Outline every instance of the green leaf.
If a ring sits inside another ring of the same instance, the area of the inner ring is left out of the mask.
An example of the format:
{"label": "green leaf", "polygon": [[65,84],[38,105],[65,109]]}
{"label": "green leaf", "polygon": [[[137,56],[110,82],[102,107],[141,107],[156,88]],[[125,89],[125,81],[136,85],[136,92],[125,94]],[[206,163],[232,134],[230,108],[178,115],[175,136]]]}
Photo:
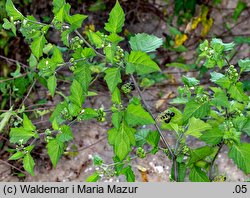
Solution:
{"label": "green leaf", "polygon": [[41,36],[34,38],[33,43],[32,41],[30,48],[31,46],[31,50],[35,57],[38,59],[42,56],[43,52],[43,48],[44,48],[46,42],[47,42],[44,36],[45,35],[41,35]]}
{"label": "green leaf", "polygon": [[56,14],[60,9],[62,7],[66,4],[66,1],[64,0],[53,0],[53,4],[52,2],[53,6],[53,12],[55,16]]}
{"label": "green leaf", "polygon": [[86,180],[86,182],[97,182],[100,178],[99,174],[97,173],[99,172],[94,172],[93,174],[89,176]]}
{"label": "green leaf", "polygon": [[163,39],[161,38],[159,38],[153,35],[149,35],[144,33],[139,33],[132,37],[131,37],[129,42],[130,44],[131,49],[134,51],[141,51],[149,53],[147,52],[152,52],[156,50],[158,48],[163,44]]}
{"label": "green leaf", "polygon": [[146,138],[148,143],[154,147],[158,147],[159,142],[160,138],[160,136],[158,132],[156,131],[152,131],[148,134],[147,138]]}
{"label": "green leaf", "polygon": [[116,104],[121,104],[121,97],[120,90],[116,87],[113,93],[112,94],[112,102]]}
{"label": "green leaf", "polygon": [[132,103],[130,103],[127,108],[126,112],[125,113],[125,118],[128,124],[129,125],[133,127],[133,126],[142,125],[154,124],[155,122],[154,120],[148,112],[144,110],[144,109],[141,104],[136,105]]}
{"label": "green leaf", "polygon": [[0,133],[4,132],[3,131],[3,130],[7,124],[8,124],[11,117],[14,113],[12,111],[12,107],[10,110],[0,115],[0,117],[2,117],[3,118],[0,123]]}
{"label": "green leaf", "polygon": [[120,126],[120,124],[122,120],[123,116],[123,112],[115,112],[113,113],[112,114],[112,122],[114,126],[114,127],[118,129]]}
{"label": "green leaf", "polygon": [[81,120],[88,120],[98,117],[98,115],[97,111],[91,108],[85,108],[83,113],[82,114],[78,116]]}
{"label": "green leaf", "polygon": [[55,75],[53,75],[49,77],[47,81],[47,85],[49,90],[52,97],[54,97],[55,92],[57,84],[57,80]]}
{"label": "green leaf", "polygon": [[135,145],[135,137],[134,132],[135,134],[135,129],[131,128],[123,121],[120,126],[119,129],[113,128],[108,131],[108,140],[110,144],[114,146],[114,151],[116,155],[120,160],[121,161],[125,159],[125,158],[131,150],[131,145]]}
{"label": "green leaf", "polygon": [[71,27],[71,29],[75,29],[73,30],[80,28],[81,28],[83,22],[88,16],[80,14],[76,14],[71,16],[66,17],[66,21],[70,23]]}
{"label": "green leaf", "polygon": [[156,63],[144,52],[138,51],[137,52],[131,51],[131,52],[128,57],[126,64],[126,73],[129,74],[130,74],[136,71],[139,75],[142,75],[158,71],[160,71],[160,69]]}
{"label": "green leaf", "polygon": [[71,94],[69,98],[71,102],[79,107],[82,107],[82,105],[84,101],[84,97],[83,90],[81,85],[77,80],[73,80],[73,82],[70,88],[70,90]]}
{"label": "green leaf", "polygon": [[236,145],[233,145],[228,154],[228,155],[234,162],[245,174],[249,174],[250,172],[250,144],[246,143],[244,143],[238,146]]}
{"label": "green leaf", "polygon": [[232,98],[238,100],[240,102],[247,101],[249,100],[248,96],[244,93],[243,86],[244,85],[240,82],[236,82],[238,83],[231,85],[230,90],[229,88],[228,92]]}
{"label": "green leaf", "polygon": [[242,131],[248,134],[249,137],[250,135],[250,118],[248,118],[248,119],[244,125],[242,129]]}
{"label": "green leaf", "polygon": [[205,158],[207,156],[211,155],[213,153],[214,149],[208,146],[203,146],[205,147],[202,147],[195,149],[191,151],[190,158],[188,162],[188,165],[190,165]]}
{"label": "green leaf", "polygon": [[38,62],[37,61],[36,57],[31,53],[31,54],[28,60],[29,62],[29,66],[34,69],[36,67]]}
{"label": "green leaf", "polygon": [[197,119],[194,117],[193,117],[189,120],[188,129],[185,133],[186,135],[190,135],[195,137],[198,138],[203,134],[201,132],[208,130],[212,128],[211,125],[210,125],[199,119]]}
{"label": "green leaf", "polygon": [[21,158],[25,155],[24,152],[18,151],[16,153],[11,156],[8,160],[17,160]]}
{"label": "green leaf", "polygon": [[105,25],[104,29],[109,32],[112,33],[120,33],[124,24],[125,19],[125,15],[123,10],[120,5],[118,1],[116,1],[116,3],[114,7],[111,11],[109,15],[108,23],[105,23]]}
{"label": "green leaf", "polygon": [[201,168],[194,166],[191,170],[189,176],[189,180],[193,182],[209,182],[209,179],[205,172],[202,171]]}
{"label": "green leaf", "polygon": [[10,142],[13,143],[19,143],[23,144],[27,143],[28,140],[36,135],[32,130],[26,129],[22,127],[18,127],[20,128],[11,128],[10,135]]}
{"label": "green leaf", "polygon": [[23,114],[23,126],[25,129],[26,130],[34,131],[36,128],[26,115],[27,114]]}
{"label": "green leaf", "polygon": [[224,133],[217,127],[212,129],[211,129],[203,133],[203,134],[200,138],[200,139],[208,144],[212,145],[216,145],[216,144],[220,143],[224,135]]}
{"label": "green leaf", "polygon": [[202,118],[208,115],[210,111],[210,105],[208,101],[206,101],[202,103],[198,103],[193,100],[192,100],[187,103],[184,110],[183,119],[185,123],[189,118],[193,117],[198,118]]}
{"label": "green leaf", "polygon": [[6,8],[5,6],[8,15],[9,17],[13,17],[13,20],[20,20],[24,19],[24,17],[15,7],[12,1],[13,0],[7,0],[6,3]]}
{"label": "green leaf", "polygon": [[105,74],[106,74],[104,78],[107,83],[109,89],[111,93],[113,93],[118,84],[122,82],[121,77],[120,68],[110,68],[106,70],[105,69]]}
{"label": "green leaf", "polygon": [[83,95],[86,96],[88,95],[88,91],[89,87],[90,84],[92,79],[91,74],[90,66],[84,62],[80,61],[81,62],[78,62],[76,66],[77,66],[77,68],[74,73],[75,77],[75,79],[79,82],[81,82],[82,89],[83,91]]}
{"label": "green leaf", "polygon": [[142,147],[147,141],[147,136],[149,135],[150,131],[150,129],[146,129],[142,128],[144,129],[137,130],[136,135],[135,133],[136,144],[138,147]]}
{"label": "green leaf", "polygon": [[211,79],[210,80],[215,83],[224,88],[229,88],[231,83],[231,81],[224,75],[220,73],[214,72],[213,72],[209,75],[211,75]]}
{"label": "green leaf", "polygon": [[93,160],[94,166],[99,166],[103,164],[103,159],[98,155],[94,155]]}
{"label": "green leaf", "polygon": [[34,169],[35,163],[31,155],[30,154],[26,154],[23,159],[23,166],[25,170],[33,176],[34,176]]}
{"label": "green leaf", "polygon": [[221,88],[217,88],[218,87],[214,88],[210,88],[213,90],[214,94],[214,96],[212,100],[211,99],[211,104],[215,106],[221,106],[226,107],[228,108],[230,104],[228,100],[228,98],[225,92],[225,90],[224,92]]}
{"label": "green leaf", "polygon": [[247,8],[247,4],[243,1],[242,0],[238,0],[238,2],[233,14],[233,17],[232,17],[234,21],[237,21],[238,17],[239,17],[243,10]]}
{"label": "green leaf", "polygon": [[62,142],[57,140],[58,139],[52,139],[54,140],[50,140],[46,147],[47,149],[48,154],[52,163],[52,164],[55,169],[60,158],[64,151],[63,147],[63,143]]}
{"label": "green leaf", "polygon": [[239,59],[238,64],[241,69],[241,72],[249,72],[250,70],[250,59],[246,58],[248,59],[240,60]]}
{"label": "green leaf", "polygon": [[131,166],[128,166],[124,168],[121,172],[121,174],[124,174],[126,178],[127,182],[134,182],[135,180],[135,176]]}
{"label": "green leaf", "polygon": [[193,87],[198,85],[200,83],[199,80],[196,79],[192,77],[183,76],[182,78],[182,82],[189,87]]}
{"label": "green leaf", "polygon": [[70,126],[66,125],[62,125],[64,126],[61,126],[61,133],[58,133],[58,135],[56,137],[57,140],[63,142],[63,143],[69,141],[73,140],[73,134],[71,130]]}
{"label": "green leaf", "polygon": [[60,50],[57,46],[53,46],[53,54],[51,59],[56,63],[63,63],[64,62],[61,51]]}
{"label": "green leaf", "polygon": [[104,47],[103,44],[103,40],[104,34],[98,31],[99,32],[94,32],[90,30],[90,31],[87,32],[87,35],[91,43],[98,49]]}
{"label": "green leaf", "polygon": [[3,19],[4,23],[2,26],[4,29],[8,30],[12,29],[11,30],[14,34],[16,37],[16,26],[12,23],[8,21],[9,20],[5,18]]}

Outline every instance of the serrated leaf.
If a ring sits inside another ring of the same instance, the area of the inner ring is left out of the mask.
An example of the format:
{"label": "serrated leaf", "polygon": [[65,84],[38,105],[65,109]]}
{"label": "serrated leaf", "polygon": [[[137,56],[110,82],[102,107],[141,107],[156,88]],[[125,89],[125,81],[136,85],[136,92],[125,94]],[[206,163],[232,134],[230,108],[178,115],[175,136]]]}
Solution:
{"label": "serrated leaf", "polygon": [[71,129],[70,126],[66,125],[62,125],[64,126],[61,126],[61,133],[58,133],[58,135],[56,137],[57,140],[64,143],[65,142],[73,140],[73,134]]}
{"label": "serrated leaf", "polygon": [[6,8],[5,6],[8,15],[9,17],[13,17],[13,20],[20,20],[24,19],[24,17],[15,7],[12,1],[13,0],[7,0],[6,3]]}
{"label": "serrated leaf", "polygon": [[138,147],[142,147],[147,141],[147,137],[150,132],[150,130],[148,129],[139,129],[141,130],[137,130],[136,135],[135,133],[136,144]]}
{"label": "serrated leaf", "polygon": [[229,88],[231,83],[231,82],[228,78],[228,77],[220,73],[214,72],[213,72],[209,75],[211,75],[211,79],[210,80],[215,83],[224,88]]}
{"label": "serrated leaf", "polygon": [[36,128],[31,121],[26,115],[27,114],[23,114],[23,127],[27,130],[29,130],[34,131]]}
{"label": "serrated leaf", "polygon": [[7,30],[11,30],[14,34],[16,37],[16,26],[12,23],[8,21],[9,20],[5,18],[3,19],[4,23],[2,26],[3,28]]}
{"label": "serrated leaf", "polygon": [[133,51],[132,50],[128,57],[126,64],[126,73],[129,74],[130,74],[136,71],[137,73],[137,74],[141,75],[150,73],[158,71],[160,71],[160,69],[156,63],[144,52],[138,51],[137,52]]}
{"label": "serrated leaf", "polygon": [[114,146],[114,151],[116,155],[120,160],[121,161],[125,159],[125,158],[131,150],[131,146],[134,145],[135,145],[135,139],[134,132],[135,134],[135,129],[131,128],[123,121],[120,126],[119,129],[113,128],[108,131],[108,140],[110,144]]}
{"label": "serrated leaf", "polygon": [[111,11],[109,15],[108,23],[105,23],[105,25],[104,29],[109,32],[112,33],[120,33],[124,24],[125,19],[125,15],[124,12],[119,3],[119,1],[116,1],[116,3],[114,7]]}
{"label": "serrated leaf", "polygon": [[10,110],[0,115],[0,117],[2,117],[3,118],[0,123],[0,133],[4,132],[3,131],[3,130],[8,123],[11,117],[14,113],[12,111],[12,107]]}
{"label": "serrated leaf", "polygon": [[246,143],[244,143],[238,146],[236,145],[233,145],[228,154],[228,155],[232,160],[233,158],[234,163],[238,165],[237,166],[246,174],[249,174],[250,172],[250,144]]}
{"label": "serrated leaf", "polygon": [[250,70],[250,59],[246,58],[248,59],[240,60],[239,59],[238,64],[241,69],[241,72],[249,72]]}
{"label": "serrated leaf", "polygon": [[52,163],[52,164],[55,169],[60,158],[63,153],[64,149],[63,151],[63,144],[62,142],[57,140],[58,139],[52,139],[54,140],[50,140],[46,147],[47,149],[48,154]]}
{"label": "serrated leaf", "polygon": [[31,155],[30,154],[26,154],[23,159],[23,166],[25,170],[33,176],[34,176],[34,169],[35,163]]}
{"label": "serrated leaf", "polygon": [[120,68],[110,68],[106,70],[105,69],[105,74],[106,74],[104,78],[106,82],[111,93],[113,93],[118,84],[122,82],[121,77]]}
{"label": "serrated leaf", "polygon": [[209,182],[209,179],[205,172],[202,171],[201,168],[194,166],[191,170],[189,176],[189,180],[193,182]]}
{"label": "serrated leaf", "polygon": [[90,69],[90,66],[89,65],[85,63],[80,61],[80,62],[77,63],[77,67],[78,66],[74,73],[75,77],[75,79],[79,82],[81,82],[81,84],[84,96],[87,96],[88,94],[89,85],[90,85],[92,79],[91,75],[92,73]]}
{"label": "serrated leaf", "polygon": [[121,104],[121,96],[119,88],[116,87],[113,93],[112,94],[112,102],[116,104]]}
{"label": "serrated leaf", "polygon": [[103,47],[103,38],[104,34],[98,31],[99,32],[94,32],[90,30],[90,31],[87,32],[87,35],[91,43],[98,49]]}
{"label": "serrated leaf", "polygon": [[96,172],[93,173],[93,174],[89,176],[86,180],[86,182],[97,182],[100,178],[99,174]]}
{"label": "serrated leaf", "polygon": [[55,75],[53,75],[49,77],[47,81],[47,85],[49,90],[52,97],[54,97],[55,92],[57,85],[57,80]]}
{"label": "serrated leaf", "polygon": [[158,132],[156,131],[152,131],[148,134],[147,138],[147,142],[154,147],[158,147],[159,142],[160,138],[160,136]]}
{"label": "serrated leaf", "polygon": [[250,135],[250,120],[248,117],[248,119],[242,128],[242,131],[248,134],[249,137]]}
{"label": "serrated leaf", "polygon": [[24,144],[27,143],[28,140],[36,135],[32,130],[29,130],[22,127],[18,127],[20,128],[11,128],[10,135],[10,142],[13,143],[20,143]]}
{"label": "serrated leaf", "polygon": [[88,16],[80,14],[76,14],[71,16],[66,17],[66,21],[70,23],[71,27],[70,28],[75,30],[76,29],[81,28],[83,22]]}
{"label": "serrated leaf", "polygon": [[8,160],[17,160],[21,158],[25,155],[24,152],[18,151],[16,153],[11,156]]}
{"label": "serrated leaf", "polygon": [[98,115],[97,111],[91,108],[85,108],[83,113],[82,114],[78,116],[81,120],[88,120],[98,117]]}
{"label": "serrated leaf", "polygon": [[125,118],[128,124],[129,125],[133,127],[133,126],[142,125],[154,124],[155,122],[154,120],[148,112],[143,108],[141,104],[136,105],[132,103],[130,103],[127,108],[126,112],[125,113]]}
{"label": "serrated leaf", "polygon": [[185,123],[189,118],[193,117],[197,118],[201,118],[207,116],[209,114],[210,110],[210,105],[208,101],[206,101],[202,103],[198,103],[193,100],[192,100],[187,103],[186,104],[183,115],[183,119]]}
{"label": "serrated leaf", "polygon": [[45,35],[41,35],[41,36],[34,38],[33,43],[32,41],[30,48],[31,46],[31,50],[35,57],[38,59],[42,56],[43,52],[43,49],[45,45],[46,41],[45,37],[43,36]]}
{"label": "serrated leaf", "polygon": [[192,77],[183,76],[182,78],[182,82],[189,87],[193,87],[199,84],[200,83],[199,80],[196,79]]}
{"label": "serrated leaf", "polygon": [[112,113],[112,122],[115,128],[119,128],[120,126],[120,124],[122,120],[123,116],[123,112],[116,112]]}
{"label": "serrated leaf", "polygon": [[131,166],[128,166],[124,168],[121,172],[121,174],[124,174],[126,178],[127,182],[134,182],[135,180],[135,176]]}
{"label": "serrated leaf", "polygon": [[159,38],[153,35],[149,35],[144,33],[139,33],[132,37],[131,37],[129,42],[130,44],[131,49],[134,51],[141,51],[149,53],[147,52],[152,52],[156,50],[158,48],[163,44],[163,39],[161,38]]}
{"label": "serrated leaf", "polygon": [[204,132],[200,138],[200,139],[208,144],[212,145],[216,145],[216,144],[220,143],[224,135],[224,133],[218,128],[214,128],[209,130],[205,132]]}
{"label": "serrated leaf", "polygon": [[78,107],[82,107],[83,101],[84,101],[84,97],[83,90],[81,85],[77,80],[73,80],[73,82],[70,88],[70,90],[71,94],[69,98],[71,102],[78,106]]}
{"label": "serrated leaf", "polygon": [[191,151],[190,158],[188,162],[188,165],[190,165],[205,158],[207,156],[211,155],[213,152],[214,151],[213,148],[212,148],[208,146],[203,146],[205,147],[202,147],[195,149]]}
{"label": "serrated leaf", "polygon": [[232,98],[238,100],[240,102],[247,101],[249,100],[248,96],[244,93],[243,86],[244,85],[240,82],[236,82],[238,83],[231,85],[230,90],[229,88],[228,92]]}
{"label": "serrated leaf", "polygon": [[186,135],[190,135],[195,137],[198,138],[203,134],[200,132],[203,132],[207,130],[212,128],[211,125],[210,125],[199,119],[197,119],[194,117],[193,117],[189,120],[188,129],[185,133]]}

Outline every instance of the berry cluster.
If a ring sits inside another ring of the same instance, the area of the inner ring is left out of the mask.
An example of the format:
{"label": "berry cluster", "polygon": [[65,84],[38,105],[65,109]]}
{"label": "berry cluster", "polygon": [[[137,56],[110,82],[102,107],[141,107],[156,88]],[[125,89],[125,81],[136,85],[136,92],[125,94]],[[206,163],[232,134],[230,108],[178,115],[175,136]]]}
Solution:
{"label": "berry cluster", "polygon": [[97,114],[98,112],[97,121],[102,122],[104,122],[106,119],[106,111],[105,113],[104,108],[100,108],[96,110]]}
{"label": "berry cluster", "polygon": [[226,75],[229,79],[231,81],[235,83],[235,81],[236,83],[239,77],[239,75],[237,71],[234,67],[235,66],[231,65],[230,66],[226,71]]}
{"label": "berry cluster", "polygon": [[186,145],[185,144],[182,148],[182,152],[181,150],[182,154],[187,155],[185,154],[189,154],[190,150],[190,148]]}
{"label": "berry cluster", "polygon": [[175,113],[171,111],[167,110],[158,115],[157,120],[162,121],[166,122],[164,123],[169,123],[171,120],[173,116],[174,118],[175,114]]}
{"label": "berry cluster", "polygon": [[61,111],[61,115],[64,119],[68,120],[72,120],[73,118],[70,114],[67,108],[66,107]]}
{"label": "berry cluster", "polygon": [[200,104],[201,104],[208,101],[209,99],[209,97],[205,94],[200,94],[195,97],[195,102],[199,103]]}
{"label": "berry cluster", "polygon": [[133,91],[135,88],[135,87],[133,83],[129,82],[124,84],[123,84],[121,88],[122,91],[126,94],[130,94],[132,90]]}
{"label": "berry cluster", "polygon": [[124,53],[123,49],[119,46],[117,46],[117,49],[115,53],[114,61],[118,63],[122,61],[121,60],[124,58]]}
{"label": "berry cluster", "polygon": [[146,153],[144,149],[141,147],[139,147],[136,152],[136,155],[141,158],[145,158],[146,157]]}
{"label": "berry cluster", "polygon": [[83,40],[82,40],[77,36],[75,37],[73,37],[70,41],[70,47],[73,51],[74,50],[81,48],[82,43],[83,45]]}
{"label": "berry cluster", "polygon": [[73,72],[74,72],[76,68],[77,62],[76,63],[74,58],[70,58],[69,63],[70,61],[71,66],[68,68]]}
{"label": "berry cluster", "polygon": [[226,177],[222,175],[217,175],[219,176],[215,176],[212,181],[215,182],[225,182],[226,181]]}

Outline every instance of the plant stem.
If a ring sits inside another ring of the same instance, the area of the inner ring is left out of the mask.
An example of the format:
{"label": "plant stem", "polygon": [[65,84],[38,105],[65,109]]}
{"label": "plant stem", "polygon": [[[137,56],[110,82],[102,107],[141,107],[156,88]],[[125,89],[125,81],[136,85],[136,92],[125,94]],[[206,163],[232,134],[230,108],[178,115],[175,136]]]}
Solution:
{"label": "plant stem", "polygon": [[173,161],[174,171],[174,180],[177,181],[178,181],[178,169],[176,160],[176,156],[173,152],[169,144],[165,138],[162,131],[160,127],[157,123],[156,121],[156,117],[154,116],[145,100],[141,91],[139,87],[137,82],[134,77],[132,73],[130,76],[134,84],[135,88],[136,88],[141,99],[144,106],[147,111],[152,117],[155,121],[155,124],[154,124],[163,142],[167,148],[171,156]]}
{"label": "plant stem", "polygon": [[212,177],[214,166],[215,161],[219,153],[224,145],[224,143],[222,143],[219,147],[216,154],[215,155],[210,165],[209,174],[209,179],[212,180]]}

